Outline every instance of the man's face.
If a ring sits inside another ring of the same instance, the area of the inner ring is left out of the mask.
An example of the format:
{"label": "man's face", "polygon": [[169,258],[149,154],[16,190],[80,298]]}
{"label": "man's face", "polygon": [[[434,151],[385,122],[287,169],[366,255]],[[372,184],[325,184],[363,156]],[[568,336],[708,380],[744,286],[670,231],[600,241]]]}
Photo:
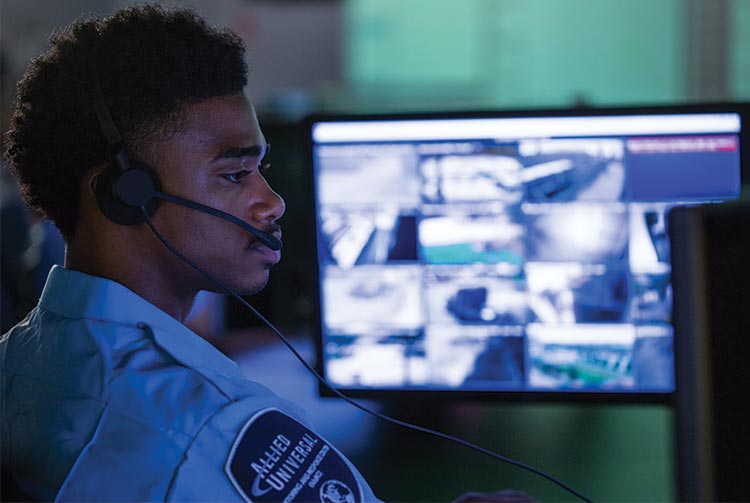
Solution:
{"label": "man's face", "polygon": [[[261,172],[261,162],[268,148],[252,107],[244,96],[238,95],[211,99],[186,107],[186,126],[180,134],[159,145],[157,171],[164,191],[226,212],[261,230],[269,232],[280,238],[280,231],[276,222],[285,211],[284,200],[270,188]],[[249,233],[236,225],[204,213],[163,201],[153,220],[156,227],[175,248],[233,289],[243,295],[257,292],[267,284],[270,268],[280,260],[280,252],[270,250]],[[170,278],[187,289],[221,290],[169,252],[159,243],[154,244],[161,247],[155,255]]]}

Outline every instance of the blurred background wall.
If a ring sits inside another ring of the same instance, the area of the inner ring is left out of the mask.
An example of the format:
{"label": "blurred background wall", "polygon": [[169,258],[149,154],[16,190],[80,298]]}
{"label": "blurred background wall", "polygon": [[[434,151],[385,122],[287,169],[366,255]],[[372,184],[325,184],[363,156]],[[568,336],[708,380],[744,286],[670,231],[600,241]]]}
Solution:
{"label": "blurred background wall", "polygon": [[[252,76],[250,90],[261,112],[303,113],[309,109],[374,110],[567,106],[584,103],[594,105],[742,99],[750,98],[750,4],[743,0],[438,0],[188,0],[161,3],[192,6],[214,23],[229,25],[248,42]],[[44,48],[47,34],[72,18],[92,14],[106,14],[132,2],[125,0],[3,0],[2,5],[2,44],[7,54],[8,75],[18,76],[32,56]]]}
{"label": "blurred background wall", "polygon": [[[285,257],[274,273],[269,287],[251,301],[292,335],[307,355],[312,356],[313,230],[306,224],[310,201],[302,118],[313,111],[378,112],[648,104],[750,100],[750,0],[194,0],[162,4],[192,6],[212,22],[230,26],[247,41],[251,73],[249,89],[268,139],[273,144],[271,182],[286,199]],[[597,501],[668,501],[676,499],[672,415],[669,405],[525,403],[378,404],[393,414],[456,433],[555,474]],[[378,424],[346,405],[316,398],[315,384],[285,350],[269,343],[255,320],[231,302],[209,301],[206,335],[241,362],[247,373],[308,408],[316,424],[361,468],[381,498],[393,501],[448,501],[466,490],[523,489],[542,502],[574,500],[547,482],[446,443]],[[31,58],[46,47],[46,37],[56,28],[79,16],[107,14],[131,2],[120,0],[3,0],[0,6],[2,63],[2,128],[4,132],[16,82]],[[19,266],[8,258],[16,255],[30,273],[22,280],[26,302],[19,310],[32,306],[50,263],[61,260],[60,244],[51,228],[30,215],[5,210],[15,201],[13,184],[3,173],[3,276]],[[3,313],[3,326],[20,313]]]}

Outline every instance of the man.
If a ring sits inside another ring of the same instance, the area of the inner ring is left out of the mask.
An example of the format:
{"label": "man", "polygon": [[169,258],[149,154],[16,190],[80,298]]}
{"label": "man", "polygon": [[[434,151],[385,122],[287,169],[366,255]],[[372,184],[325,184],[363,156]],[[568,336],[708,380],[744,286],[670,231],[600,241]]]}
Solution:
{"label": "man", "polygon": [[[262,160],[268,148],[252,107],[242,92],[247,83],[243,43],[231,32],[214,29],[190,11],[146,6],[126,9],[104,20],[78,21],[52,38],[52,48],[34,61],[21,82],[14,117],[5,139],[5,156],[27,204],[54,222],[66,240],[65,266],[52,269],[39,303],[26,319],[0,338],[1,387],[0,441],[5,491],[41,501],[329,501],[334,492],[341,501],[377,500],[360,474],[343,456],[312,431],[301,411],[260,385],[243,379],[237,366],[182,324],[199,290],[222,290],[170,251],[145,223],[123,222],[103,203],[122,167],[111,159],[118,132],[129,163],[153,172],[161,191],[225,212],[279,240],[284,203],[262,177]],[[149,219],[170,245],[243,296],[262,289],[281,253],[237,225],[177,204],[162,202]]]}

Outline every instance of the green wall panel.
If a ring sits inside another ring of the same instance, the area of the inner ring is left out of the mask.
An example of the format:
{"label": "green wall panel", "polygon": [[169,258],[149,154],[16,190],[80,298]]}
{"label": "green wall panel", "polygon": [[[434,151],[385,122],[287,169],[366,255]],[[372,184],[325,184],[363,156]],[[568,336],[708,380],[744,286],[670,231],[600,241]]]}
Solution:
{"label": "green wall panel", "polygon": [[442,104],[519,107],[571,104],[581,100],[599,104],[670,101],[684,98],[685,2],[678,0],[524,0],[404,0],[351,0],[345,7],[346,24],[345,75],[354,93],[377,102],[385,97],[390,101],[380,106],[398,105],[403,108],[438,107]]}

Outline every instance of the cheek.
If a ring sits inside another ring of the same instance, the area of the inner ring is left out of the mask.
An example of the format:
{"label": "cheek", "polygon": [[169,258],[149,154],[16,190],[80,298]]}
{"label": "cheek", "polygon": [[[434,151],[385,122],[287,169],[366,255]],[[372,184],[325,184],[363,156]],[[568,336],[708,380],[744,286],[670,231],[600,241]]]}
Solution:
{"label": "cheek", "polygon": [[156,227],[169,242],[179,250],[193,254],[203,248],[209,248],[205,245],[216,241],[216,233],[212,234],[212,217],[195,210],[179,206],[175,206],[164,202],[164,206],[160,208],[157,217],[153,220]]}
{"label": "cheek", "polygon": [[190,241],[190,246],[200,252],[204,256],[214,256],[218,259],[225,258],[228,251],[240,250],[244,248],[249,238],[247,232],[235,225],[214,216],[198,212],[192,212],[197,214],[192,214],[185,215],[184,235],[179,239]]}
{"label": "cheek", "polygon": [[[243,250],[251,238],[248,232],[235,225],[220,218],[201,211],[163,201],[154,219],[157,228],[173,245],[197,258],[200,256],[208,259],[225,260],[227,252],[231,250]],[[227,212],[232,213],[232,211],[218,206],[214,201],[201,201],[202,204]]]}

